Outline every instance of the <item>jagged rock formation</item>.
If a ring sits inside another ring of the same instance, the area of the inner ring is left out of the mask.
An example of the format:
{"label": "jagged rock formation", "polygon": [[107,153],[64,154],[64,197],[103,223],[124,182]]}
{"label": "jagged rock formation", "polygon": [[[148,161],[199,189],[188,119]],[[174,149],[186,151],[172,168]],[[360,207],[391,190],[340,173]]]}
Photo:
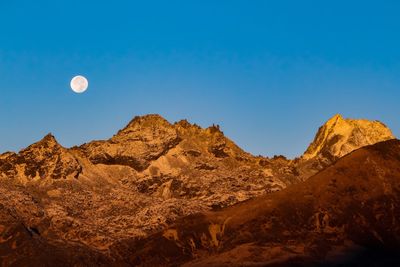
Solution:
{"label": "jagged rock formation", "polygon": [[89,144],[79,147],[89,159],[95,164],[100,163],[114,165],[124,165],[129,166],[138,171],[142,171],[149,167],[151,161],[155,160],[177,145],[181,140],[175,128],[167,121],[159,115],[149,115],[147,116],[134,118],[128,125],[109,140],[92,142]]}
{"label": "jagged rock formation", "polygon": [[154,196],[158,196],[164,199],[173,198],[197,199],[209,206],[218,207],[226,206],[264,193],[282,189],[286,186],[285,182],[279,178],[275,178],[260,164],[260,160],[245,152],[224,136],[218,127],[214,126],[204,129],[183,120],[172,125],[159,115],[149,115],[147,116],[134,118],[128,125],[109,140],[92,142],[75,149],[85,156],[94,164],[103,164],[115,166],[130,166],[136,171],[132,177],[123,177],[124,183],[135,188],[141,193]]}
{"label": "jagged rock formation", "polygon": [[361,147],[387,140],[395,139],[390,129],[385,125],[378,121],[371,121],[363,119],[346,119],[338,114],[331,118],[323,125],[319,129],[314,139],[302,156],[287,164],[295,169],[297,175],[294,179],[294,182],[299,181],[303,181],[327,167],[340,158]]}
{"label": "jagged rock formation", "polygon": [[324,158],[331,161],[342,157],[358,148],[376,143],[382,141],[393,139],[395,138],[389,128],[379,121],[371,121],[363,119],[356,120],[352,119],[344,119],[341,115],[337,114],[327,121],[324,125],[319,128],[314,140],[310,145],[302,157],[306,160],[317,157]]}
{"label": "jagged rock formation", "polygon": [[66,179],[72,177],[77,178],[83,169],[75,157],[66,149],[59,145],[53,136],[49,134],[40,141],[23,150],[19,154],[11,153],[3,154],[0,160],[0,176],[18,179],[24,183],[29,180],[38,180],[47,178],[54,179]]}
{"label": "jagged rock formation", "polygon": [[346,266],[353,264],[359,266],[397,266],[400,262],[400,192],[400,140],[391,140],[357,150],[308,180],[280,191],[220,211],[203,213],[182,218],[168,228],[143,240],[122,241],[116,248],[119,252],[124,251],[133,264],[140,266],[171,266],[184,264],[184,266],[315,266],[323,263],[329,266]]}
{"label": "jagged rock formation", "polygon": [[[70,254],[89,255],[87,265],[120,265],[128,259],[114,257],[116,243],[134,238],[143,238],[163,229],[178,219],[188,215],[223,209],[234,204],[280,190],[306,179],[332,162],[322,162],[319,152],[313,157],[304,156],[293,161],[280,156],[272,158],[256,157],[243,151],[224,135],[217,125],[205,129],[184,120],[171,124],[159,115],[147,115],[134,118],[129,124],[110,139],[92,142],[68,149],[61,146],[52,135],[48,135],[40,141],[17,153],[9,152],[0,155],[0,207],[7,211],[0,214],[0,251],[10,253],[9,257],[0,260],[7,264],[27,255],[40,261],[45,260],[44,254],[50,249],[58,250],[59,264],[67,257],[66,265],[72,265],[77,258]],[[388,138],[385,134],[375,136],[376,131],[369,131],[365,129],[354,134],[360,140],[377,141]],[[328,140],[337,139],[337,131],[333,131],[336,135],[331,135],[309,147],[323,147],[320,151],[337,151],[330,148]],[[355,137],[347,138],[352,148],[363,145],[363,141],[352,142]],[[43,245],[39,251],[34,250],[37,242]],[[15,241],[16,236],[23,237],[23,241]],[[341,150],[348,147],[340,141]],[[49,258],[48,264],[53,265],[53,258]]]}

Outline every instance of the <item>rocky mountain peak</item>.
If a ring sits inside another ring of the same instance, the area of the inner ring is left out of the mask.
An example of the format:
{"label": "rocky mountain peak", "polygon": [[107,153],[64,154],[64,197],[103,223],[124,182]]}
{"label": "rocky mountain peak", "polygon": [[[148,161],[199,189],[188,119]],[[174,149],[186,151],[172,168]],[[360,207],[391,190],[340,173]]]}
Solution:
{"label": "rocky mountain peak", "polygon": [[17,154],[13,153],[9,153],[7,157],[3,158],[0,162],[0,175],[2,174],[9,177],[18,177],[26,181],[33,179],[40,179],[51,178],[53,179],[66,178],[71,175],[76,178],[78,177],[82,169],[82,167],[74,156],[65,148],[60,145],[52,134],[48,134],[39,141],[22,150]]}
{"label": "rocky mountain peak", "polygon": [[364,146],[395,138],[389,128],[379,121],[372,121],[364,119],[347,119],[339,114],[337,114],[329,119],[324,125],[320,127],[314,139],[302,157],[304,160],[315,158],[324,158],[331,160],[339,158],[353,151],[354,150]]}
{"label": "rocky mountain peak", "polygon": [[42,158],[48,157],[53,154],[60,150],[64,149],[58,142],[54,136],[50,133],[49,133],[41,139],[42,140],[36,142],[24,149],[19,152],[20,155],[25,155],[32,154],[36,156],[37,157],[44,157]]}
{"label": "rocky mountain peak", "polygon": [[51,133],[49,133],[42,138],[43,142],[44,140],[47,141],[56,141],[56,140],[55,136]]}
{"label": "rocky mountain peak", "polygon": [[167,127],[171,127],[172,125],[164,118],[161,115],[157,114],[149,114],[147,115],[139,116],[135,116],[128,124],[125,128],[124,128],[118,133],[123,133],[132,131],[133,130],[139,130],[145,128],[154,128]]}
{"label": "rocky mountain peak", "polygon": [[44,146],[48,148],[49,148],[53,147],[58,146],[56,147],[61,146],[56,139],[52,133],[49,133],[45,136],[39,141],[32,145],[36,147],[39,146]]}
{"label": "rocky mountain peak", "polygon": [[174,126],[161,116],[157,114],[148,114],[150,115],[137,116],[129,122],[127,126],[121,130],[114,136],[110,139],[114,142],[135,141],[151,142],[155,142],[162,141],[159,139],[175,139],[177,134]]}
{"label": "rocky mountain peak", "polygon": [[109,140],[95,141],[79,147],[91,161],[96,164],[100,163],[110,165],[122,165],[129,166],[138,171],[142,171],[149,166],[149,162],[158,158],[169,150],[177,145],[181,140],[174,126],[161,116],[156,114],[141,116],[137,116],[129,122],[127,126],[121,130]]}
{"label": "rocky mountain peak", "polygon": [[187,119],[183,119],[179,121],[174,123],[174,125],[178,130],[182,130],[182,129],[186,130],[190,129],[201,130],[201,127],[196,124],[194,124],[190,123]]}

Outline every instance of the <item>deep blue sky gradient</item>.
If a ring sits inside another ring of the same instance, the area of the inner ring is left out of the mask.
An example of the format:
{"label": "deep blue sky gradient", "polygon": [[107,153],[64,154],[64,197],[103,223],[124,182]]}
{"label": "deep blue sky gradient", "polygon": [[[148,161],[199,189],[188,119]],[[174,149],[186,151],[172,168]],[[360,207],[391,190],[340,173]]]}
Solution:
{"label": "deep blue sky gradient", "polygon": [[[81,1],[74,0],[40,1],[0,1],[0,151],[12,150],[16,151],[52,132],[61,144],[68,147],[94,139],[108,138],[125,125],[133,116],[151,113],[159,113],[171,122],[185,118],[204,127],[218,123],[227,136],[250,153],[267,155],[282,154],[292,157],[301,154],[312,140],[318,127],[337,112],[347,117],[377,119],[386,123],[396,136],[400,136],[400,1],[255,1],[214,0],[192,1]],[[69,80],[76,74],[86,75],[91,86],[85,94],[77,95],[69,89]]]}

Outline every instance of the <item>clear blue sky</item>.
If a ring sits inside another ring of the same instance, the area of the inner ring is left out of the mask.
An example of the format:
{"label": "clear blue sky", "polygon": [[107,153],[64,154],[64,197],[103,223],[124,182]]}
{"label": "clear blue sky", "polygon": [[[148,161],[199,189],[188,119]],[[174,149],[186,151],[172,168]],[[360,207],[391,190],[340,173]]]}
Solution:
{"label": "clear blue sky", "polygon": [[[205,127],[213,123],[220,124],[225,134],[250,153],[267,155],[282,154],[292,157],[303,152],[312,140],[317,129],[323,122],[336,113],[340,113],[346,117],[379,119],[391,127],[396,136],[400,136],[400,1],[255,1],[214,0],[190,1],[79,1],[73,0],[39,1],[0,1],[0,151],[19,150],[52,131],[61,144],[68,147],[94,139],[108,138],[135,116],[150,113],[159,113],[171,122],[184,118]],[[86,75],[91,85],[86,93],[79,95],[69,89],[69,80],[76,74]]]}

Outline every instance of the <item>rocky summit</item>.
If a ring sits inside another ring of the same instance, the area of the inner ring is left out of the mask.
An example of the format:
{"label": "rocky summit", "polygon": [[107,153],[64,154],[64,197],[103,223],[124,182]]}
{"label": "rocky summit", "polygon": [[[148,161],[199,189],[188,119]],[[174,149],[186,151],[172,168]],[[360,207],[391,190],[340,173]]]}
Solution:
{"label": "rocky summit", "polygon": [[327,160],[337,159],[363,146],[374,144],[381,141],[393,139],[395,138],[389,128],[381,122],[377,121],[371,121],[363,119],[356,120],[343,118],[339,113],[327,121],[318,131],[313,142],[310,145],[302,157],[305,159],[318,158],[324,158]]}
{"label": "rocky summit", "polygon": [[[93,141],[73,148],[62,147],[51,134],[17,153],[9,152],[0,155],[0,266],[137,266],[173,266],[185,264],[201,266],[212,264],[219,266],[226,264],[220,260],[239,265],[244,262],[251,264],[270,264],[295,258],[314,263],[323,262],[332,253],[338,253],[349,248],[368,248],[368,239],[373,244],[397,248],[398,192],[397,183],[400,154],[398,142],[384,124],[375,121],[343,119],[340,115],[336,115],[320,128],[313,142],[303,155],[293,160],[280,156],[271,157],[254,156],[244,151],[223,134],[218,125],[203,128],[184,120],[172,124],[158,115],[147,115],[135,118],[108,140]],[[362,225],[361,233],[356,231],[352,224]],[[385,209],[393,210],[390,215],[380,213]],[[367,209],[373,209],[367,215],[362,212]],[[236,254],[236,259],[227,260]]]}

